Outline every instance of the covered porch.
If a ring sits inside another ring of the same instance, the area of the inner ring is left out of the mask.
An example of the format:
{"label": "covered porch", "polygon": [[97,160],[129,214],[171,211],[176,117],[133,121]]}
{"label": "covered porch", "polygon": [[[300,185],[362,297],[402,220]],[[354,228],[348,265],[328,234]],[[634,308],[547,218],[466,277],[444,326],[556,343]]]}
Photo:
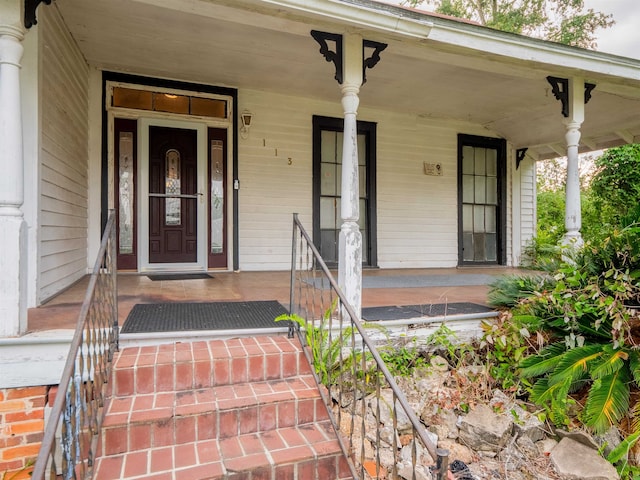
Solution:
{"label": "covered porch", "polygon": [[[182,280],[152,280],[146,275],[118,274],[118,311],[119,323],[121,327],[135,304],[182,302],[200,302],[276,300],[286,307],[289,305],[291,276],[289,271],[274,271],[270,272],[210,272],[211,278]],[[415,305],[438,305],[452,303],[467,302],[483,305],[487,303],[488,282],[502,275],[524,273],[522,269],[502,267],[477,268],[364,270],[363,275],[363,307]],[[28,334],[39,336],[55,330],[69,330],[75,328],[88,281],[88,276],[40,307],[28,309]],[[238,334],[244,328],[238,325]]]}

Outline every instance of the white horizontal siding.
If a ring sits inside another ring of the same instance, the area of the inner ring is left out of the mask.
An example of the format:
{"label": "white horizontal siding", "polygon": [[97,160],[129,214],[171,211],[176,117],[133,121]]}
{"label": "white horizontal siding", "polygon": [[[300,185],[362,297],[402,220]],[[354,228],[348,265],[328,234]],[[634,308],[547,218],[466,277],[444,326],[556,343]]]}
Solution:
{"label": "white horizontal siding", "polygon": [[528,244],[535,235],[536,231],[536,211],[535,207],[536,197],[536,173],[535,162],[530,159],[527,159],[521,163],[520,168],[522,170],[521,177],[521,201],[522,205],[521,218],[521,225],[522,231],[521,236],[523,246]]}
{"label": "white horizontal siding", "polygon": [[[383,268],[454,267],[458,262],[457,134],[462,133],[488,136],[492,135],[481,127],[467,124],[420,119],[399,113],[369,109],[362,105],[357,118],[377,123],[377,231],[378,265]],[[239,91],[239,110],[248,108],[254,115],[249,138],[239,140],[239,248],[240,268],[246,270],[275,270],[288,269],[290,265],[292,213],[297,211],[310,234],[312,227],[312,115],[343,117],[339,94],[336,88],[336,100],[330,102],[245,90]],[[424,163],[442,163],[443,176],[424,175]]]}
{"label": "white horizontal siding", "polygon": [[88,129],[88,67],[73,39],[69,34],[55,6],[42,10],[39,15],[41,79],[40,90],[42,101],[40,168],[40,218],[38,274],[39,278],[38,302],[45,300],[70,285],[87,272],[87,265]]}

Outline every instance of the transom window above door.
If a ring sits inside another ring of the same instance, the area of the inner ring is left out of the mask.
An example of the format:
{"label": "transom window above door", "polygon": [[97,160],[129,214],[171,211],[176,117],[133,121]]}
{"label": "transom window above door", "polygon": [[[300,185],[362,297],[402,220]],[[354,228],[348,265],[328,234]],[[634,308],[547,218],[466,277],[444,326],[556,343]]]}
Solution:
{"label": "transom window above door", "polygon": [[199,96],[194,94],[181,94],[169,91],[157,91],[120,86],[114,86],[111,95],[111,106],[130,109],[178,114],[221,119],[227,119],[229,115],[229,108],[228,101],[224,99]]}

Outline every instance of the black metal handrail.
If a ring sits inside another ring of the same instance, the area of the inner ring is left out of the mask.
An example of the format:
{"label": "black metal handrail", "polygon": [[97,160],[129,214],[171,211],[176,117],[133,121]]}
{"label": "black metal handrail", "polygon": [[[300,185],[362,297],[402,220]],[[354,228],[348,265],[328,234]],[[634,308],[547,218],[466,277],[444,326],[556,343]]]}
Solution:
{"label": "black metal handrail", "polygon": [[[379,478],[385,470],[393,478],[414,478],[425,478],[417,471],[424,467],[423,463],[436,464],[430,468],[439,480],[447,478],[448,451],[436,448],[370,339],[362,323],[347,300],[297,216],[293,215],[292,261],[290,302],[291,334],[297,332],[309,360],[314,367],[316,378],[323,387],[321,391],[352,473],[356,479]],[[367,408],[373,412],[376,422],[367,421]],[[383,424],[383,416],[391,425]]]}
{"label": "black metal handrail", "polygon": [[[85,479],[91,476],[100,430],[104,416],[104,402],[114,353],[118,348],[119,339],[118,334],[116,242],[115,213],[111,210],[105,229],[98,254],[81,309],[65,366],[32,475],[33,479],[44,480],[48,473],[48,478]],[[55,439],[59,431],[60,439]]]}

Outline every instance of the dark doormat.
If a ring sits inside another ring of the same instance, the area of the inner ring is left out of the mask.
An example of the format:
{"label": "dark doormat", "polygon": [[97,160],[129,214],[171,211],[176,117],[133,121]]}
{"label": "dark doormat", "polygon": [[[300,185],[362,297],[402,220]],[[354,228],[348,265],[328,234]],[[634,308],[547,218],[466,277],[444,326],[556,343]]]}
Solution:
{"label": "dark doormat", "polygon": [[420,305],[394,306],[371,307],[362,308],[362,318],[367,321],[386,320],[397,320],[421,317],[449,316],[454,315],[493,312],[492,308],[483,305],[467,302],[461,302],[457,303],[430,304]]}
{"label": "dark doormat", "polygon": [[151,274],[146,276],[153,281],[181,280],[202,279],[209,279],[213,277],[207,273],[186,273],[182,274]]}
{"label": "dark doormat", "polygon": [[277,301],[246,301],[244,302],[187,303],[135,304],[123,325],[121,333],[140,333],[182,331],[205,330],[239,330],[246,329],[283,327],[287,324],[275,322],[275,317],[289,312]]}

